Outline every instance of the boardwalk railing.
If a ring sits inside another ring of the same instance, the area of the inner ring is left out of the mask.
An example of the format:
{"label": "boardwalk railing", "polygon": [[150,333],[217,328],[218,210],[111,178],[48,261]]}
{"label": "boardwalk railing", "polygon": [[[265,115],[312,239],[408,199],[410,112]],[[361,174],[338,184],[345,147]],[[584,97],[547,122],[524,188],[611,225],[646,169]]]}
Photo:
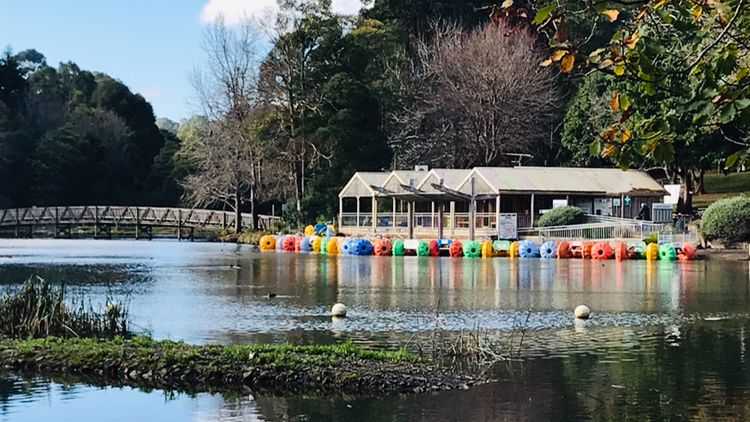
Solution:
{"label": "boardwalk railing", "polygon": [[[124,206],[68,206],[66,207],[40,207],[9,209],[0,209],[0,228],[6,228],[34,226],[95,225],[107,225],[114,226],[125,225],[149,227],[202,228],[214,228],[218,229],[233,228],[235,224],[235,212],[194,209],[154,207]],[[259,215],[259,221],[260,229],[267,230],[281,217]],[[252,225],[252,215],[248,213],[241,213],[242,227],[246,228]]]}

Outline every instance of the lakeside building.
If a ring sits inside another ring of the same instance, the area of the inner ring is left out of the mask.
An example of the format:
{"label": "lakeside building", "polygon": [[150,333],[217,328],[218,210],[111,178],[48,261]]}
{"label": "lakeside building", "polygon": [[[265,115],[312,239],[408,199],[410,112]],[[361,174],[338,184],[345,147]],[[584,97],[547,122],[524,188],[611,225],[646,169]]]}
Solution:
{"label": "lakeside building", "polygon": [[547,211],[557,206],[570,205],[580,207],[587,214],[625,218],[636,218],[643,202],[651,209],[653,203],[660,203],[668,192],[648,174],[642,171],[605,168],[539,167],[479,167],[464,170],[450,169],[427,169],[423,167],[416,170],[398,170],[390,172],[356,172],[339,194],[338,230],[348,235],[390,234],[410,237],[455,238],[482,236],[501,236],[501,222],[510,215],[514,217],[518,228],[531,227]]}

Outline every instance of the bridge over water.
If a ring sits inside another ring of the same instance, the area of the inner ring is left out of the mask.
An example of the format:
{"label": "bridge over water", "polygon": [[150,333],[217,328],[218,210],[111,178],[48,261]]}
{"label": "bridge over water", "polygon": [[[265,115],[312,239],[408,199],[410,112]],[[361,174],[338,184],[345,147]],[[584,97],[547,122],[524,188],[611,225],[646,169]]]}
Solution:
{"label": "bridge over water", "polygon": [[[36,228],[41,227],[54,228],[54,237],[72,237],[74,227],[93,227],[93,237],[111,237],[111,228],[128,227],[135,227],[135,238],[151,238],[155,227],[175,228],[178,238],[192,238],[196,228],[219,229],[233,228],[235,224],[235,213],[226,211],[177,208],[130,206],[65,206],[61,207],[40,207],[5,209],[0,209],[0,230],[12,230],[17,237],[32,236]],[[279,217],[259,215],[259,225],[262,230],[268,230]],[[241,213],[241,224],[244,229],[252,224],[252,215],[248,213]]]}

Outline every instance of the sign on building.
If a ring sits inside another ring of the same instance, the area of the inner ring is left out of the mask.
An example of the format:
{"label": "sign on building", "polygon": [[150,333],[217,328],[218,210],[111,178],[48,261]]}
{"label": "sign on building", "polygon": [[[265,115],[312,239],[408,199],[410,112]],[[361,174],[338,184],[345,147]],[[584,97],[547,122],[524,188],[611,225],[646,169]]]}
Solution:
{"label": "sign on building", "polygon": [[652,213],[651,217],[652,222],[657,223],[672,223],[673,221],[672,217],[673,209],[672,204],[658,203],[652,203]]}
{"label": "sign on building", "polygon": [[517,222],[517,213],[499,213],[498,230],[498,239],[518,239]]}

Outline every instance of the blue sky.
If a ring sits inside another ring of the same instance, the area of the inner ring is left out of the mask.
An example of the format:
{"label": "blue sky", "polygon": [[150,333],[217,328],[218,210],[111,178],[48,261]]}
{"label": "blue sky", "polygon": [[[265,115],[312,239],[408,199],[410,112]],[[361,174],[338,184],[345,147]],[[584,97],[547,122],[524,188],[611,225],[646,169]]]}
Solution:
{"label": "blue sky", "polygon": [[[275,5],[273,0],[0,0],[0,48],[10,45],[15,52],[33,48],[45,55],[49,64],[56,67],[61,62],[73,61],[83,69],[103,72],[122,81],[133,91],[140,93],[152,104],[157,117],[166,117],[178,121],[193,114],[188,100],[191,94],[188,75],[193,68],[202,64],[204,57],[200,45],[202,30],[217,12],[225,13],[228,24],[234,24],[243,13],[252,15]],[[359,0],[334,0],[333,10],[343,13],[355,13],[359,8]]]}

